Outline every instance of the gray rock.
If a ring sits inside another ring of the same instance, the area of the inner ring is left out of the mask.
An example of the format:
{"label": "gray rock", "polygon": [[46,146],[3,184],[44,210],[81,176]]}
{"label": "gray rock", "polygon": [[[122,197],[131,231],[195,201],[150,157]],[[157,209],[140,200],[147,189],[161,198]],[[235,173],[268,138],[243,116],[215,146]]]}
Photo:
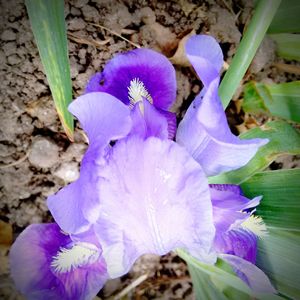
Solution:
{"label": "gray rock", "polygon": [[46,138],[41,137],[37,137],[33,142],[31,150],[28,158],[31,164],[38,168],[49,168],[53,166],[58,162],[59,158],[59,147],[51,141]]}
{"label": "gray rock", "polygon": [[54,175],[61,179],[66,183],[72,182],[78,179],[79,177],[79,168],[78,163],[74,162],[66,162],[61,165],[58,168],[54,173]]}
{"label": "gray rock", "polygon": [[87,5],[86,5],[82,7],[82,12],[85,20],[89,22],[92,22],[99,23],[100,19],[100,16],[97,9],[91,6]]}
{"label": "gray rock", "polygon": [[12,41],[16,40],[16,34],[13,30],[9,29],[8,29],[4,31],[3,32],[1,35],[1,39],[4,41]]}
{"label": "gray rock", "polygon": [[86,27],[86,24],[83,19],[79,18],[75,18],[71,20],[68,23],[68,30],[75,31],[83,29]]}

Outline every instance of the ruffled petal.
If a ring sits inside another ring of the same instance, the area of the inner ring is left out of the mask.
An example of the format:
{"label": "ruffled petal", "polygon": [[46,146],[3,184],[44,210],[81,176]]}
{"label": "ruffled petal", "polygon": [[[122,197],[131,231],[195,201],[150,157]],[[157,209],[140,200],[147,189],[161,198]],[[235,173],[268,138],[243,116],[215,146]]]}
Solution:
{"label": "ruffled petal", "polygon": [[233,255],[225,254],[220,254],[220,258],[229,263],[237,274],[254,292],[259,293],[271,293],[275,294],[277,292],[266,275],[257,267],[253,264],[239,257]]}
{"label": "ruffled petal", "polygon": [[111,95],[104,93],[91,93],[80,97],[75,100],[70,104],[69,109],[79,120],[83,128],[89,136],[90,144],[81,164],[80,177],[78,180],[65,187],[54,195],[48,197],[47,205],[55,220],[64,231],[73,234],[86,231],[90,225],[97,220],[99,212],[99,199],[97,187],[98,176],[96,170],[100,167],[108,148],[110,141],[126,136],[131,129],[132,123],[130,115],[130,109]]}
{"label": "ruffled petal", "polygon": [[130,109],[111,95],[104,93],[90,93],[79,97],[69,105],[69,111],[80,121],[81,125],[89,138],[90,144],[100,140],[97,145],[102,144],[102,147],[107,145],[111,140],[115,140],[123,137],[127,135],[131,128]]}
{"label": "ruffled petal", "polygon": [[247,164],[256,153],[259,148],[267,143],[268,139],[256,139],[242,140],[232,134],[227,123],[226,117],[218,95],[218,86],[219,80],[217,77],[209,86],[203,98],[197,107],[192,103],[187,112],[185,117],[180,123],[177,132],[176,139],[178,143],[184,146],[201,165],[207,175],[211,176],[239,168]]}
{"label": "ruffled petal", "polygon": [[[90,255],[89,257],[82,257],[77,244],[76,254],[72,253],[68,256],[65,252],[65,260],[60,261],[63,267],[67,267],[69,262],[73,263],[72,267],[67,270],[54,268],[56,255],[61,255],[62,251],[72,247],[72,242],[69,236],[62,233],[57,225],[53,223],[51,224],[37,224],[31,225],[23,231],[12,246],[10,252],[10,260],[11,274],[18,290],[24,294],[28,299],[37,300],[54,300],[58,299],[71,300],[75,299],[82,300],[89,300],[95,297],[107,279],[106,266],[96,247],[91,249],[95,250],[96,255],[88,249],[84,248],[85,253]],[[80,264],[78,263],[81,258]]]}
{"label": "ruffled petal", "polygon": [[103,92],[111,94],[126,104],[130,104],[128,90],[131,84],[132,80],[136,79],[142,82],[147,91],[153,100],[154,106],[166,110],[170,107],[175,100],[176,96],[176,80],[175,71],[172,65],[166,57],[150,49],[137,49],[121,54],[119,54],[109,61],[100,75],[99,73],[92,77],[86,88],[86,93],[95,92]]}
{"label": "ruffled petal", "polygon": [[161,140],[157,138],[151,137],[145,140],[135,138],[119,141],[114,147],[109,158],[107,166],[102,168],[101,173],[100,192],[101,204],[99,221],[94,227],[103,250],[103,255],[107,263],[109,275],[115,277],[125,274],[140,255],[147,253],[162,255],[178,247],[188,250],[191,254],[205,262],[212,263],[216,260],[215,254],[211,249],[215,231],[212,218],[212,210],[207,180],[200,166],[190,157],[186,151],[170,140]]}
{"label": "ruffled petal", "polygon": [[212,37],[208,35],[194,35],[189,38],[186,44],[185,48],[187,57],[191,63],[205,87],[208,87],[209,85],[214,79],[219,77],[219,73],[223,64],[223,54],[221,49],[219,45],[216,40]]}

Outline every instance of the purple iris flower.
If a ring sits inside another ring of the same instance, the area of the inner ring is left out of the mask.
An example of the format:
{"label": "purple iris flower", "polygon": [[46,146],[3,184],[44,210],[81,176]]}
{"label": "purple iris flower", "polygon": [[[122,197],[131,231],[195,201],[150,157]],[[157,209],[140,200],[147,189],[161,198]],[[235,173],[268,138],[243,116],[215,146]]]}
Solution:
{"label": "purple iris flower", "polygon": [[101,255],[101,248],[98,242],[92,242],[88,239],[82,239],[79,241],[74,241],[66,234],[61,231],[57,224],[52,223],[50,224],[35,224],[31,225],[24,230],[13,245],[10,251],[10,260],[11,274],[18,289],[30,300],[40,300],[38,299],[53,300],[61,299],[68,300],[85,300],[92,299],[102,287],[107,280],[106,265]]}
{"label": "purple iris flower", "polygon": [[[146,253],[162,255],[181,247],[203,262],[213,264],[219,256],[231,264],[239,276],[258,292],[275,292],[265,274],[254,265],[256,253],[256,240],[261,231],[261,220],[252,216],[254,208],[259,204],[260,198],[248,199],[242,196],[239,187],[230,185],[208,185],[207,177],[238,168],[246,164],[267,141],[259,139],[241,141],[230,132],[217,92],[219,81],[219,72],[223,62],[221,49],[213,38],[206,36],[195,36],[188,41],[186,49],[187,55],[204,85],[203,90],[193,103],[179,126],[175,143],[172,139],[176,131],[175,115],[169,112],[176,95],[175,70],[165,57],[151,50],[141,49],[118,55],[109,62],[102,73],[96,74],[87,85],[86,94],[75,100],[69,107],[70,112],[78,118],[89,139],[89,147],[82,161],[79,179],[48,198],[48,206],[57,224],[67,235],[62,234],[56,225],[34,225],[39,227],[30,227],[21,234],[13,247],[11,258],[13,276],[18,287],[25,295],[52,287],[43,281],[43,274],[48,274],[54,284],[53,293],[67,293],[64,299],[69,299],[72,282],[78,299],[90,299],[96,288],[100,288],[107,277],[114,278],[127,273],[137,258]],[[27,267],[33,264],[36,271],[31,278],[22,282],[23,278],[15,275],[23,265]],[[49,241],[53,238],[53,250],[47,242],[39,242],[39,237],[49,229],[53,227],[55,233],[49,233]],[[24,256],[22,252],[25,247],[29,253],[32,247],[37,257],[39,251],[43,259],[36,261],[28,254]],[[70,287],[54,271],[64,271]],[[95,274],[95,268],[99,268],[98,279]],[[81,276],[85,279],[77,286]],[[74,255],[77,259],[68,261]]]}

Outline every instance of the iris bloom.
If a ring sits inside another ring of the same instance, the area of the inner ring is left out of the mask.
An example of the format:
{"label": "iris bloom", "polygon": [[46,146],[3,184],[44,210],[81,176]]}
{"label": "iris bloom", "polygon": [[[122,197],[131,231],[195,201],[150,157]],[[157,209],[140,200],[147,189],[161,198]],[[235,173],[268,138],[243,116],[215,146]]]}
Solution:
{"label": "iris bloom", "polygon": [[[169,111],[175,99],[176,93],[175,70],[165,57],[151,50],[139,49],[118,55],[107,64],[103,72],[95,75],[87,85],[86,93],[74,101],[69,107],[70,112],[78,118],[89,139],[89,147],[82,161],[79,179],[48,198],[48,206],[57,224],[33,225],[23,232],[12,247],[11,258],[12,274],[18,288],[26,295],[38,295],[34,299],[50,299],[43,294],[47,289],[64,299],[91,299],[102,286],[107,278],[115,278],[128,272],[136,259],[144,253],[163,255],[177,248],[182,248],[204,263],[214,264],[218,256],[231,264],[238,275],[256,292],[264,293],[275,292],[268,279],[255,265],[257,237],[263,234],[265,228],[261,220],[252,215],[261,197],[250,200],[242,196],[240,187],[231,185],[208,185],[207,177],[241,167],[247,163],[267,140],[258,139],[241,140],[231,133],[218,95],[219,74],[223,61],[221,49],[214,39],[208,36],[202,35],[190,38],[186,47],[187,56],[203,83],[204,88],[191,105],[176,131],[175,115]],[[25,277],[30,271],[33,276]],[[176,132],[176,142],[172,140]]]}

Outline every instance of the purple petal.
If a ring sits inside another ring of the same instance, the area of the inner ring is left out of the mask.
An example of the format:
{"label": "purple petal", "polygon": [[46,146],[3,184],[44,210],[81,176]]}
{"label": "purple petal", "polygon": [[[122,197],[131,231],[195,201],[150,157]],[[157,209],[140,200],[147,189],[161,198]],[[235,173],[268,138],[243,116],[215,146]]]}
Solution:
{"label": "purple petal", "polygon": [[223,254],[231,254],[237,256],[246,260],[254,264],[255,264],[256,260],[257,250],[257,238],[255,234],[248,230],[238,229],[234,230],[231,230],[221,235],[217,233],[214,243],[214,247],[217,252]]}
{"label": "purple petal", "polygon": [[215,262],[215,254],[211,252],[211,248],[214,236],[214,229],[212,217],[212,210],[207,180],[200,166],[190,157],[186,151],[170,140],[161,140],[150,136],[146,141],[136,138],[130,138],[126,140],[119,141],[112,150],[107,166],[103,167],[101,171],[101,181],[99,185],[101,204],[101,213],[95,229],[99,238],[110,276],[115,277],[125,274],[140,255],[147,253],[162,255],[178,247],[186,249],[193,255],[205,262],[211,263]]}
{"label": "purple petal", "polygon": [[127,135],[131,128],[130,109],[119,101],[114,97],[105,93],[90,93],[79,97],[69,105],[69,111],[78,118],[83,128],[88,135],[90,143],[100,140],[100,146],[105,147],[111,140],[115,140],[123,137]]}
{"label": "purple petal", "polygon": [[137,79],[142,82],[153,100],[154,106],[166,110],[170,107],[175,100],[176,96],[176,82],[175,71],[172,65],[165,56],[149,49],[136,49],[116,56],[107,63],[102,74],[95,74],[96,77],[92,77],[86,88],[86,93],[95,92],[105,92],[114,96],[126,104],[129,104],[128,88],[129,88],[132,80]]}
{"label": "purple petal", "polygon": [[256,197],[251,200],[245,197],[241,194],[241,190],[239,186],[235,185],[224,184],[220,185],[219,184],[210,185],[210,190],[213,206],[213,207],[227,209],[233,211],[240,211],[244,210],[258,206],[262,197],[260,196]]}
{"label": "purple petal", "polygon": [[152,136],[154,136],[163,139],[167,139],[169,135],[168,128],[168,124],[167,120],[163,114],[162,114],[152,105],[145,99],[141,102],[139,102],[134,106],[131,114],[133,126],[130,134],[137,135],[142,138],[146,138]]}
{"label": "purple petal", "polygon": [[208,176],[216,175],[228,171],[237,169],[247,164],[256,153],[259,148],[267,143],[268,139],[259,139],[241,140],[232,134],[227,123],[226,117],[218,95],[218,77],[209,86],[203,98],[199,103],[198,108],[192,104],[189,108],[184,118],[180,123],[177,132],[176,139],[179,144],[183,145],[200,164]]}
{"label": "purple petal", "polygon": [[[49,209],[55,220],[64,231],[70,233],[76,233],[86,231],[90,227],[90,223],[84,215],[82,207],[84,201],[90,201],[90,199],[95,197],[95,192],[93,187],[88,194],[85,193],[86,191],[85,183],[88,183],[88,187],[92,187],[92,181],[90,182],[88,181],[89,176],[87,173],[85,175],[81,174],[79,179],[60,190],[59,192],[53,195],[48,197],[47,201],[47,205]],[[86,175],[88,177],[84,178]]]}
{"label": "purple petal", "polygon": [[[68,271],[55,269],[53,263],[57,255],[61,253],[62,249],[68,249],[72,244],[70,237],[62,233],[57,225],[53,223],[51,224],[37,224],[31,225],[23,231],[12,246],[10,252],[10,258],[11,274],[18,290],[20,290],[28,299],[41,300],[53,300],[60,299],[71,300],[75,299],[82,300],[88,300],[93,298],[102,287],[107,278],[106,268],[102,258],[97,254],[96,259],[91,260],[91,257],[87,260],[81,262],[80,266],[73,265]],[[80,258],[77,252],[77,259]],[[74,259],[74,265],[77,261]],[[61,262],[65,264],[69,262]]]}
{"label": "purple petal", "polygon": [[223,64],[223,54],[221,49],[219,45],[216,40],[212,37],[208,35],[195,35],[190,37],[186,44],[185,50],[188,58],[204,85],[204,86],[208,87],[211,82],[215,79],[219,77],[219,73]]}
{"label": "purple petal", "polygon": [[233,255],[225,254],[221,254],[220,257],[231,265],[237,274],[243,281],[247,283],[252,290],[257,293],[277,293],[267,276],[257,267],[253,264],[239,257]]}

